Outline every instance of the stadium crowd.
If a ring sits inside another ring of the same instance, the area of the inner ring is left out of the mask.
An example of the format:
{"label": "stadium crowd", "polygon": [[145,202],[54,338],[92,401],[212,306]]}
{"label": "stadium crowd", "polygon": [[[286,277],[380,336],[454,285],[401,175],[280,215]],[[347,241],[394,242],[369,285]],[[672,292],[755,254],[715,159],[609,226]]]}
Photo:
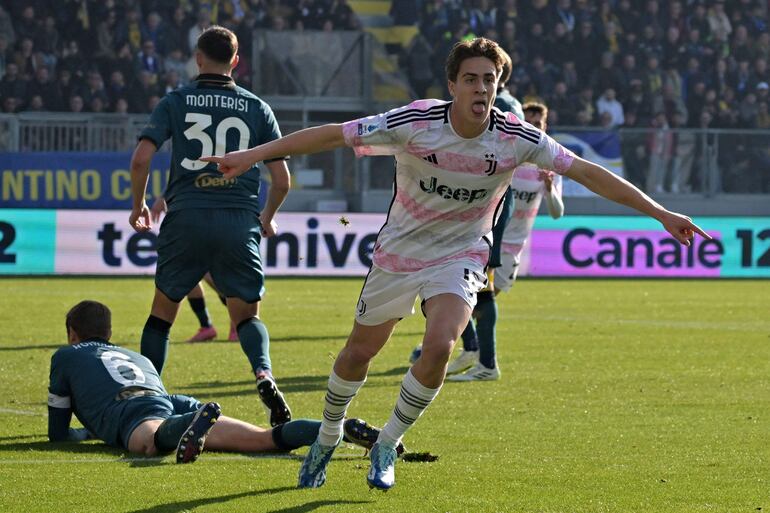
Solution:
{"label": "stadium crowd", "polygon": [[[613,128],[770,128],[770,33],[765,0],[601,0],[392,0],[391,16],[395,25],[418,25],[420,32],[407,47],[399,49],[402,65],[416,97],[448,95],[442,62],[456,41],[481,35],[498,40],[513,58],[514,68],[508,87],[518,99],[548,104],[550,125]],[[232,29],[240,39],[240,63],[233,73],[238,83],[260,95],[252,86],[252,32],[257,29],[286,30],[358,30],[362,25],[347,0],[34,0],[22,2],[0,0],[0,106],[3,112],[35,111],[149,113],[165,93],[187,83],[195,75],[194,44],[201,31],[215,23]],[[624,136],[622,152],[628,178],[649,191],[685,191],[700,188],[704,182],[690,171],[709,150],[709,141],[690,133],[662,130],[653,133]],[[735,151],[720,150],[720,161],[741,164],[721,167],[763,169],[762,175],[770,173],[770,153],[764,145],[736,138]],[[724,178],[724,190],[770,188],[764,179],[753,185],[745,181],[740,170]],[[668,177],[648,170],[673,168]]]}
{"label": "stadium crowd", "polygon": [[215,23],[234,30],[241,42],[240,63],[234,72],[239,84],[249,88],[251,80],[251,34],[254,29],[269,28],[275,30],[355,30],[360,23],[346,0],[31,0],[23,2],[2,0],[0,4],[0,102],[3,112],[38,111],[148,113],[166,92],[187,83],[195,74],[196,65],[192,55],[197,38],[204,29]]}
{"label": "stadium crowd", "polygon": [[429,86],[444,83],[440,63],[457,40],[479,34],[499,41],[514,60],[514,72],[508,85],[512,93],[523,101],[544,101],[549,107],[550,125],[619,127],[679,126],[737,128],[770,128],[768,105],[770,97],[770,41],[766,5],[753,0],[671,0],[603,0],[597,3],[584,0],[426,0],[418,2],[396,0],[392,8],[395,22],[420,25],[420,34],[403,56],[417,95],[422,97]]}

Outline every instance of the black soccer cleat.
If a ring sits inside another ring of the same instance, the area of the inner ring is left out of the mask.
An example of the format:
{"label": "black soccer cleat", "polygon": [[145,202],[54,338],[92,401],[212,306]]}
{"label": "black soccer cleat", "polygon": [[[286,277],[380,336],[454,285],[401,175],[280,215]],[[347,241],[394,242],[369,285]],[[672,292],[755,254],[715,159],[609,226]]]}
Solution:
{"label": "black soccer cleat", "polygon": [[207,436],[221,414],[221,409],[218,403],[210,402],[201,407],[196,413],[192,421],[180,439],[177,447],[176,456],[176,462],[180,464],[195,462],[203,450]]}
{"label": "black soccer cleat", "polygon": [[[347,442],[363,447],[370,451],[379,437],[380,429],[370,425],[362,419],[354,418],[349,418],[344,421],[343,428],[343,440]],[[400,442],[396,449],[397,454],[399,457],[406,451],[404,445]]]}
{"label": "black soccer cleat", "polygon": [[264,405],[269,417],[269,422],[272,427],[292,421],[291,411],[284,397],[271,377],[265,377],[257,381],[257,390],[261,400]]}

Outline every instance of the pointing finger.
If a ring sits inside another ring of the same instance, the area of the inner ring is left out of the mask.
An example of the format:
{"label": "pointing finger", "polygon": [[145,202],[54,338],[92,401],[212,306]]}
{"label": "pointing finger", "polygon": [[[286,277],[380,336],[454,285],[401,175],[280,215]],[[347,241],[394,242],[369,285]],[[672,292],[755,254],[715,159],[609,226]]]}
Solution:
{"label": "pointing finger", "polygon": [[204,157],[200,157],[200,161],[215,163],[220,164],[224,162],[224,157],[220,156],[208,156]]}

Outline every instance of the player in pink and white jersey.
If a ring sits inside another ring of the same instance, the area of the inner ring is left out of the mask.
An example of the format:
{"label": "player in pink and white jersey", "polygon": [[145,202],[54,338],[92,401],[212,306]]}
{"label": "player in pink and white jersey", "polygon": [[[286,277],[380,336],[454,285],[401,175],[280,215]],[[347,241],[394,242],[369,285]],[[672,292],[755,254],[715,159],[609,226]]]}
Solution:
{"label": "player in pink and white jersey", "polygon": [[447,80],[454,101],[422,100],[390,112],[341,124],[331,124],[305,129],[269,143],[221,157],[201,158],[218,164],[226,179],[236,178],[256,162],[271,156],[314,153],[347,145],[355,148],[358,155],[394,155],[396,159],[395,197],[375,246],[372,267],[361,292],[352,333],[336,360],[328,382],[322,427],[299,472],[299,487],[319,487],[325,482],[327,466],[342,434],[342,425],[349,403],[364,383],[370,362],[388,340],[398,320],[411,314],[416,296],[422,297],[426,324],[422,354],[406,374],[392,414],[371,451],[371,467],[366,479],[370,486],[386,490],[395,484],[396,444],[439,393],[453,345],[470,318],[476,294],[486,283],[484,268],[489,250],[485,238],[492,228],[496,210],[510,182],[514,168],[525,161],[570,177],[601,195],[655,217],[680,243],[689,244],[694,232],[709,237],[687,217],[666,210],[629,183],[597,165],[578,158],[542,132],[510,115],[497,114],[492,108],[504,53],[494,41],[481,38],[457,43],[446,61]]}
{"label": "player in pink and white jersey", "polygon": [[[562,180],[561,175],[542,169],[531,163],[523,163],[515,170],[511,184],[511,190],[514,208],[510,219],[506,224],[499,241],[495,239],[495,247],[500,246],[500,266],[487,272],[494,274],[489,288],[477,294],[477,304],[473,313],[478,334],[479,349],[475,351],[464,351],[448,366],[448,374],[460,372],[470,367],[466,372],[447,377],[451,381],[482,381],[499,379],[500,372],[496,356],[496,325],[498,313],[495,297],[500,291],[508,292],[513,284],[518,273],[521,254],[534,225],[541,201],[544,197],[550,216],[557,220],[564,214],[564,205],[562,199]],[[531,102],[524,105],[524,120],[539,129],[545,131],[547,126],[547,108],[543,104]],[[496,226],[495,235],[499,233]]]}

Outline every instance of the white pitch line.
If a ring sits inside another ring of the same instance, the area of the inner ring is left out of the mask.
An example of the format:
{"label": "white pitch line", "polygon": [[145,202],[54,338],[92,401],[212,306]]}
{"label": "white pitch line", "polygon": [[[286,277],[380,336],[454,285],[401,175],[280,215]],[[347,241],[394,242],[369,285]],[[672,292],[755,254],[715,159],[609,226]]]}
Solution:
{"label": "white pitch line", "polygon": [[[13,465],[24,464],[29,465],[62,464],[127,463],[131,464],[136,463],[140,464],[145,463],[157,463],[167,459],[169,464],[173,464],[173,458],[153,457],[137,457],[117,458],[96,457],[92,458],[62,459],[30,459],[16,460],[0,458],[0,466],[5,465]],[[245,462],[256,459],[300,460],[303,456],[292,454],[276,454],[268,453],[266,454],[242,455],[202,455],[200,461],[238,461]],[[333,459],[341,459],[345,460],[358,459],[364,459],[364,455],[360,454],[334,454]]]}
{"label": "white pitch line", "polygon": [[47,417],[47,413],[38,412],[26,410],[11,409],[5,408],[0,407],[0,413],[6,413],[20,415],[36,416],[40,416]]}
{"label": "white pitch line", "polygon": [[531,315],[512,313],[508,318],[512,320],[574,322],[607,325],[617,324],[622,325],[629,325],[650,326],[670,328],[706,330],[719,330],[749,332],[764,332],[770,328],[770,323],[762,321],[748,321],[741,323],[731,322],[727,323],[704,321],[675,321],[648,319],[619,319],[572,316],[546,315]]}

